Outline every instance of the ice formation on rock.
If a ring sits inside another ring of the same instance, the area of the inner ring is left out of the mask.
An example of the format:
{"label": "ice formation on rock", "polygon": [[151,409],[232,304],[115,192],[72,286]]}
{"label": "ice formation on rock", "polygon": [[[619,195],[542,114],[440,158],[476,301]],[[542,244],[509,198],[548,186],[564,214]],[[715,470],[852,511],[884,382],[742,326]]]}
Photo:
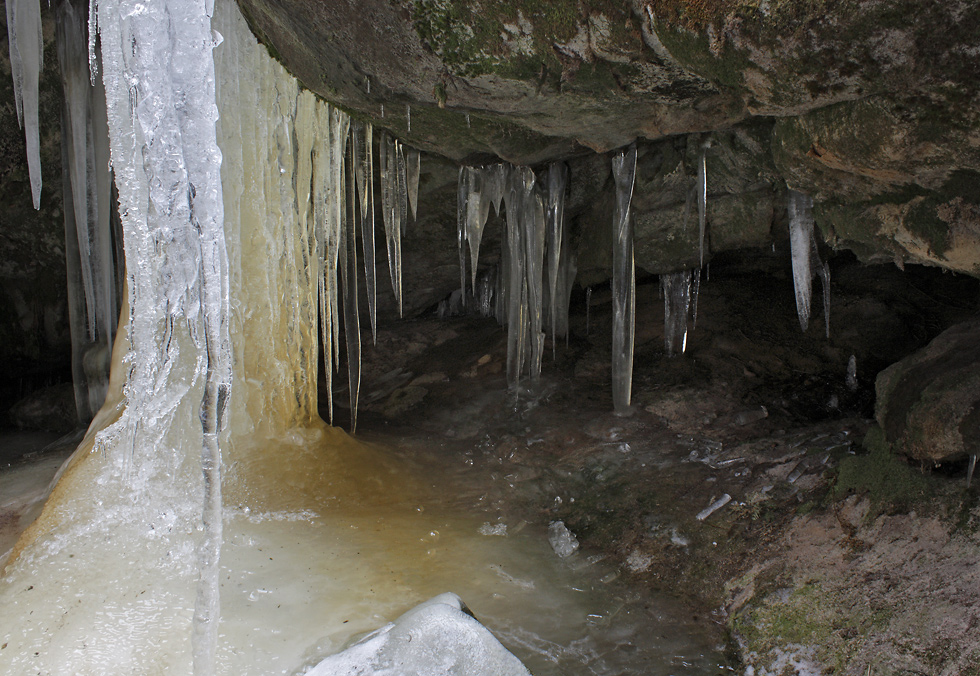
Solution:
{"label": "ice formation on rock", "polygon": [[613,309],[612,370],[614,410],[621,415],[630,412],[633,356],[635,308],[635,275],[632,222],[630,211],[636,164],[636,147],[632,146],[627,150],[619,153],[613,157],[612,166],[616,190],[616,205],[613,222],[613,264],[612,287]]}
{"label": "ice formation on rock", "polygon": [[813,202],[810,196],[794,190],[788,190],[788,210],[794,284],[798,314],[801,327],[806,332],[810,318],[812,278],[814,271],[820,276],[822,281],[825,322],[825,334],[829,339],[830,297],[830,272],[829,265],[821,260],[817,252],[812,211]]}
{"label": "ice formation on rock", "polygon": [[[420,604],[391,623],[373,632],[342,652],[329,657],[307,672],[305,676],[367,676],[371,674],[438,674],[448,676],[530,676],[527,668],[472,616],[456,594],[445,593]],[[433,656],[437,656],[438,666],[434,672]]]}
{"label": "ice formation on rock", "polygon": [[377,327],[376,288],[376,268],[374,228],[373,154],[373,127],[371,123],[358,122],[352,125],[351,136],[354,157],[358,199],[360,228],[365,276],[365,286],[372,336],[372,341],[376,343]]}
{"label": "ice formation on rock", "polygon": [[117,262],[116,246],[121,246],[121,233],[115,231],[111,195],[111,172],[109,168],[109,141],[104,87],[93,85],[88,70],[86,4],[63,1],[56,6],[57,49],[64,95],[62,118],[66,248],[69,312],[72,341],[72,359],[76,406],[79,421],[87,424],[103,404],[108,387],[110,356],[120,307],[121,263]]}
{"label": "ice formation on rock", "polygon": [[34,207],[39,210],[42,181],[41,173],[38,111],[39,97],[39,77],[43,64],[43,41],[39,0],[7,0],[6,7],[9,53],[17,117],[19,125],[24,128],[30,181]]}
{"label": "ice formation on rock", "polygon": [[[549,164],[548,173],[547,242],[548,258],[549,306],[550,326],[554,351],[557,344],[557,335],[567,335],[567,312],[568,308],[566,276],[569,263],[567,242],[563,248],[565,224],[564,211],[568,179],[568,166],[564,163],[556,163]],[[560,324],[562,332],[557,331]]]}

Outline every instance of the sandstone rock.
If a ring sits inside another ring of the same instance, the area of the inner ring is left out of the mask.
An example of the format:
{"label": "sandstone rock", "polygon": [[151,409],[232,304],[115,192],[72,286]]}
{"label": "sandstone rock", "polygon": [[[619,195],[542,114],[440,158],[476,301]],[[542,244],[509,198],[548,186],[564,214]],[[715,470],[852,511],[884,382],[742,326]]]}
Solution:
{"label": "sandstone rock", "polygon": [[938,463],[980,453],[980,319],[974,319],[955,326],[942,333],[923,349],[879,373],[876,383],[877,398],[875,415],[889,442],[898,450],[916,459]]}

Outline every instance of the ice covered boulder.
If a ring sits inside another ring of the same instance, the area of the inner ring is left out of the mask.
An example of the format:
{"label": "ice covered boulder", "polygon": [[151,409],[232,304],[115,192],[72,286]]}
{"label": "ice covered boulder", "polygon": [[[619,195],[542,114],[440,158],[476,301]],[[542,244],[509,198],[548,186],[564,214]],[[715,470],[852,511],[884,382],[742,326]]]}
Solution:
{"label": "ice covered boulder", "polygon": [[324,659],[305,676],[531,676],[523,664],[471,615],[458,596],[452,593],[444,593],[423,603],[339,653]]}

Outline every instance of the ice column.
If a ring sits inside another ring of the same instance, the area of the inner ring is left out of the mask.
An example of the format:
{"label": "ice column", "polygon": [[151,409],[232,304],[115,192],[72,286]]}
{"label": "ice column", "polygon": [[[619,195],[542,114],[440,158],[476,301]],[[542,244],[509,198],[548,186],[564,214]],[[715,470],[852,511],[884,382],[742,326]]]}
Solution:
{"label": "ice column", "polygon": [[38,120],[39,75],[43,65],[43,42],[39,0],[6,0],[9,53],[16,109],[19,124],[24,129],[33,202],[35,209],[39,209],[42,180],[41,174]]}
{"label": "ice column", "polygon": [[64,97],[62,117],[62,142],[65,202],[66,252],[69,283],[69,310],[73,352],[73,375],[77,413],[80,422],[88,423],[103,404],[108,386],[110,358],[119,311],[118,286],[121,281],[113,247],[122,235],[113,231],[113,204],[111,198],[111,173],[109,167],[109,141],[104,87],[93,84],[88,71],[86,4],[64,1],[58,3],[56,10],[57,47]]}
{"label": "ice column", "polygon": [[612,164],[616,190],[616,204],[613,223],[613,264],[612,287],[613,312],[612,366],[613,396],[614,410],[619,414],[629,414],[630,408],[634,337],[635,295],[635,272],[633,250],[633,236],[630,209],[636,166],[636,149],[635,145],[613,157]]}
{"label": "ice column", "polygon": [[[228,263],[225,246],[220,164],[215,125],[217,114],[210,7],[196,0],[159,0],[147,3],[104,0],[97,5],[113,164],[116,175],[129,275],[131,368],[124,390],[128,404],[117,422],[103,431],[97,443],[107,452],[127,454],[132,465],[130,487],[145,495],[148,503],[169,499],[166,470],[157,463],[162,451],[170,446],[178,454],[198,445],[203,482],[203,538],[198,545],[198,581],[194,615],[193,668],[196,674],[213,673],[218,621],[218,557],[221,539],[220,456],[218,438],[231,385],[231,347],[228,329]],[[171,429],[171,422],[186,415],[186,406],[197,407],[201,426],[195,435],[183,424]]]}
{"label": "ice column", "polygon": [[829,265],[821,260],[817,252],[812,211],[812,198],[805,194],[791,189],[788,193],[788,211],[794,285],[799,319],[801,327],[806,332],[810,318],[812,277],[814,270],[822,279],[825,322],[825,334],[829,339],[830,295],[830,272]]}

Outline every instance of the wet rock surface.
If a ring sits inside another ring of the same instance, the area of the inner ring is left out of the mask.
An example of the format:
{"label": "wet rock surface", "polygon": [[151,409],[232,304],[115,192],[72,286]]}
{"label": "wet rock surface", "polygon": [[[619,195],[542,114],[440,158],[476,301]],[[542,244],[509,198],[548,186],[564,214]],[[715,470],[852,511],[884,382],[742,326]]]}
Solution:
{"label": "wet rock surface", "polygon": [[[667,358],[664,351],[663,310],[655,279],[640,279],[637,290],[637,331],[632,416],[613,416],[609,370],[611,302],[600,287],[592,291],[587,328],[585,298],[579,290],[573,297],[570,338],[551,347],[541,379],[510,392],[505,385],[506,333],[489,319],[423,317],[380,326],[377,346],[366,349],[358,437],[392,446],[397,453],[439,470],[439,480],[458,486],[457,503],[486,511],[486,536],[502,536],[528,522],[543,528],[560,521],[581,545],[576,557],[597,557],[615,568],[619,584],[676,595],[707,630],[729,637],[741,663],[772,674],[792,663],[864,676],[869,666],[884,673],[973,674],[978,597],[968,569],[979,554],[977,489],[965,493],[965,462],[952,462],[929,474],[892,453],[873,417],[875,378],[878,372],[975,312],[976,281],[915,267],[863,266],[846,256],[834,258],[831,339],[822,337],[822,321],[801,334],[796,316],[787,257],[762,251],[752,258],[716,262],[701,288],[697,325],[689,337],[687,355]],[[856,363],[856,388],[847,386],[850,355]],[[343,425],[348,412],[338,407],[335,419]]]}

